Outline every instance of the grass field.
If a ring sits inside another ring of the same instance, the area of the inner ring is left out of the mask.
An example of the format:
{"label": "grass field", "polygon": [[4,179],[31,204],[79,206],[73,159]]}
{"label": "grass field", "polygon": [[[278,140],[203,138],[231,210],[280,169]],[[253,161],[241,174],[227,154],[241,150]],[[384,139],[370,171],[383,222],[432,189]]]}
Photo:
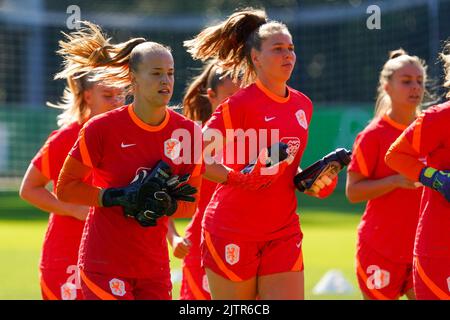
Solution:
{"label": "grass field", "polygon": [[[356,227],[363,207],[349,205],[345,199],[342,193],[337,193],[328,199],[320,201],[306,197],[299,198],[301,223],[304,236],[303,244],[305,268],[305,287],[306,299],[360,299],[354,272],[354,258],[356,234]],[[0,299],[40,299],[40,294],[38,278],[38,264],[41,246],[47,222],[45,214],[21,201],[15,193],[1,193],[0,201]],[[340,270],[353,287],[353,293],[348,295],[313,295],[312,290],[323,275],[330,269],[336,269]],[[176,279],[180,269],[180,260],[174,258],[171,262],[172,269]],[[173,298],[178,299],[179,287],[179,282],[174,282]],[[178,230],[183,230],[188,220],[181,220],[177,222]]]}

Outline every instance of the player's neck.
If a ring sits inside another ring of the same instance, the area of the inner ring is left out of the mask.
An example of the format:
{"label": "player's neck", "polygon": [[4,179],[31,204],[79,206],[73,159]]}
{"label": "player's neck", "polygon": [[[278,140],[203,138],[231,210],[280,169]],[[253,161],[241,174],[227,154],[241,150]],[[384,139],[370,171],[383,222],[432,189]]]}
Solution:
{"label": "player's neck", "polygon": [[159,106],[155,107],[148,104],[135,97],[133,104],[133,110],[139,119],[148,124],[152,126],[158,126],[164,121],[166,113],[166,106]]}
{"label": "player's neck", "polygon": [[411,110],[411,112],[408,112],[397,110],[397,108],[393,108],[387,112],[387,116],[397,123],[408,126],[415,120],[416,116],[416,112],[415,110]]}
{"label": "player's neck", "polygon": [[280,97],[285,98],[287,94],[287,86],[285,82],[282,82],[272,81],[268,78],[265,77],[261,75],[258,75],[258,79],[263,86],[271,92],[276,95]]}

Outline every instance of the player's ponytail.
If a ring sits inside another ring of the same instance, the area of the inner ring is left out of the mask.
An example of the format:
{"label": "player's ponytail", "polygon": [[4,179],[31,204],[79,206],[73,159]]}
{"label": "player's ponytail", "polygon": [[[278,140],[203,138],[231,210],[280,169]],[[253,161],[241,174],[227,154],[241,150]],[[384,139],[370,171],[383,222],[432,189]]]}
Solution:
{"label": "player's ponytail", "polygon": [[93,78],[95,69],[91,62],[92,57],[97,55],[107,59],[108,54],[105,48],[111,48],[110,39],[105,36],[100,27],[87,21],[82,21],[82,28],[69,34],[63,33],[66,39],[58,41],[60,48],[57,52],[63,59],[63,69],[54,76],[55,79],[66,79],[66,85],[60,103],[54,104],[47,102],[48,106],[65,110],[57,118],[58,126],[62,126],[76,121],[80,123],[86,120],[90,113],[84,100],[84,91],[89,89],[93,86],[95,82]]}
{"label": "player's ponytail", "polygon": [[261,42],[274,32],[283,31],[287,31],[287,27],[281,23],[273,21],[269,22],[265,11],[260,9],[247,8],[242,10],[235,12],[224,21],[216,25],[208,27],[201,31],[197,36],[190,40],[184,41],[184,45],[193,58],[205,61],[211,58],[217,59],[223,68],[231,71],[234,80],[237,80],[241,71],[242,77],[242,87],[254,81],[256,76],[250,53],[252,48],[260,50],[261,46]]}
{"label": "player's ponytail", "polygon": [[207,121],[211,116],[213,111],[212,106],[208,98],[207,91],[209,88],[217,93],[217,87],[226,79],[231,77],[218,65],[216,61],[210,61],[205,67],[202,73],[195,78],[193,80],[187,89],[183,99],[183,112],[185,116],[195,121],[200,121],[203,123]]}
{"label": "player's ponytail", "polygon": [[[381,117],[387,113],[391,109],[392,105],[391,99],[385,89],[385,85],[391,80],[393,75],[397,70],[401,68],[407,64],[412,64],[422,69],[423,71],[423,83],[425,84],[427,81],[427,66],[423,60],[416,56],[410,56],[406,51],[400,48],[389,52],[389,58],[384,65],[381,72],[380,72],[378,88],[377,89],[377,96],[375,106],[375,117]],[[420,111],[421,107],[420,104],[417,108],[417,115]],[[426,89],[424,94],[429,95]]]}

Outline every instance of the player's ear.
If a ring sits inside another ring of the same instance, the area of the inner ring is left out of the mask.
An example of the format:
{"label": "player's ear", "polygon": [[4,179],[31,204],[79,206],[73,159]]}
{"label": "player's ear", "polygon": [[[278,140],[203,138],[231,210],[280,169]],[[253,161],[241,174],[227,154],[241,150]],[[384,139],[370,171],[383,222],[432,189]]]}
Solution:
{"label": "player's ear", "polygon": [[259,55],[259,51],[254,48],[252,48],[250,53],[252,62],[255,67],[259,67],[260,66]]}
{"label": "player's ear", "polygon": [[212,88],[208,88],[207,91],[207,97],[210,102],[210,103],[214,103],[216,101],[214,101],[217,97],[217,95]]}
{"label": "player's ear", "polygon": [[391,87],[389,82],[386,82],[383,86],[383,88],[385,91],[385,93],[386,91],[389,95],[391,91]]}
{"label": "player's ear", "polygon": [[93,91],[91,87],[90,89],[84,90],[83,93],[83,97],[84,101],[86,104],[87,105],[91,105],[92,101],[92,91]]}
{"label": "player's ear", "polygon": [[129,79],[132,87],[134,88],[136,85],[136,77],[133,71],[130,71],[129,74]]}

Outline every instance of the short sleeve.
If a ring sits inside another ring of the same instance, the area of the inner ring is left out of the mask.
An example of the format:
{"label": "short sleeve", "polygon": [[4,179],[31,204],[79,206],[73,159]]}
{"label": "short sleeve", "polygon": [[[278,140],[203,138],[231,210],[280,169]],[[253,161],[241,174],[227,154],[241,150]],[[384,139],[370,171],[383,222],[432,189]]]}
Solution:
{"label": "short sleeve", "polygon": [[353,154],[352,159],[347,170],[357,172],[361,174],[366,177],[370,177],[374,172],[377,162],[380,156],[379,153],[379,143],[378,139],[376,135],[373,131],[362,131],[357,137],[353,146]]}
{"label": "short sleeve", "polygon": [[219,106],[205,125],[205,128],[214,129],[220,131],[223,136],[226,136],[226,130],[231,129],[242,128],[242,113],[243,109],[238,106],[235,100],[227,99]]}
{"label": "short sleeve", "polygon": [[443,112],[438,112],[439,109],[432,107],[420,115],[404,132],[404,137],[412,146],[415,151],[422,157],[427,155],[432,151],[439,147],[442,142],[442,139],[447,136],[448,124],[450,120],[450,111],[446,110]]}
{"label": "short sleeve", "polygon": [[101,129],[98,121],[94,118],[86,123],[82,128],[79,133],[78,138],[75,144],[69,154],[81,162],[86,166],[92,168],[97,167],[102,157],[102,150]]}
{"label": "short sleeve", "polygon": [[59,130],[54,130],[48,137],[45,143],[31,161],[31,162],[46,178],[50,180],[56,175],[57,176],[60,172],[55,173],[52,169],[51,158],[50,154],[53,154],[53,141]]}

